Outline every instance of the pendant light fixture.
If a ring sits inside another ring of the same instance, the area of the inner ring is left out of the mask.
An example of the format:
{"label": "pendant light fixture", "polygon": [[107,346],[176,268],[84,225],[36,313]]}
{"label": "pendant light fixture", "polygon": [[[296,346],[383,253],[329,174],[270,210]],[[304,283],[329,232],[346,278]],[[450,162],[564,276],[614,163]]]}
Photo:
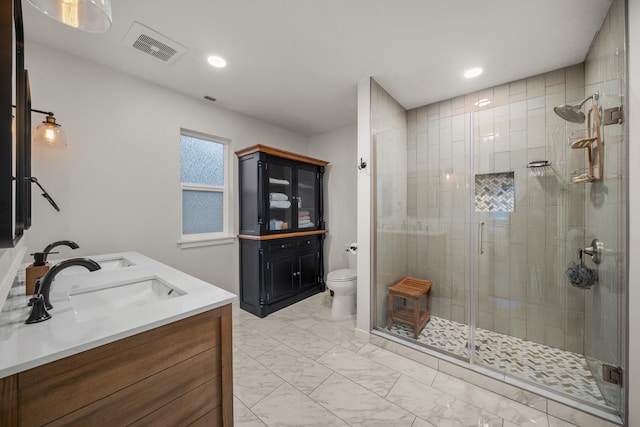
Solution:
{"label": "pendant light fixture", "polygon": [[105,32],[109,29],[112,23],[111,0],[28,0],[28,2],[41,12],[54,19],[65,24],[83,31],[100,33]]}

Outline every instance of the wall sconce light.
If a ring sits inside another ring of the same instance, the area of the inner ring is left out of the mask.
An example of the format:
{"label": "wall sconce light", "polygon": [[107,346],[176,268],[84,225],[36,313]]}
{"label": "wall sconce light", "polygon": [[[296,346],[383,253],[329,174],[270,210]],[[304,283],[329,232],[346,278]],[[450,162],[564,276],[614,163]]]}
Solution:
{"label": "wall sconce light", "polygon": [[111,0],[28,0],[29,3],[41,12],[50,17],[60,22],[83,31],[98,33],[105,32],[111,27],[112,21]]}
{"label": "wall sconce light", "polygon": [[62,129],[60,124],[57,123],[53,113],[32,109],[31,112],[37,112],[42,114],[46,114],[45,120],[36,127],[33,136],[33,142],[56,148],[64,148],[67,146],[66,135]]}
{"label": "wall sconce light", "polygon": [[[34,112],[46,115],[45,121],[38,125],[35,130],[33,136],[33,142],[56,148],[66,148],[67,144],[66,135],[60,124],[57,123],[53,112],[49,112],[31,108],[31,112]],[[12,131],[16,131],[13,128],[16,124],[12,122]],[[14,109],[17,106],[13,105]]]}

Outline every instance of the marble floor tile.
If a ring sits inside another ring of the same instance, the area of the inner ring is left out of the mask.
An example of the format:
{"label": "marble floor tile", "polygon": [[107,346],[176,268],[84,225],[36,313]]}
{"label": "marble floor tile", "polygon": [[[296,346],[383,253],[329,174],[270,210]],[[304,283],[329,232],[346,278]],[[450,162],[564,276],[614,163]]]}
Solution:
{"label": "marble floor tile", "polygon": [[252,324],[255,330],[266,334],[277,340],[283,329],[290,325],[288,322],[269,316],[266,317],[253,322]]}
{"label": "marble floor tile", "polygon": [[[263,318],[259,318],[240,309],[237,303],[232,306],[234,375],[234,425],[242,427],[329,425],[427,427],[439,426],[508,427],[601,427],[613,424],[506,383],[375,335],[355,335],[356,318],[331,319],[331,297],[323,292]],[[487,339],[482,344],[486,351],[493,342]],[[453,339],[445,333],[442,339]]]}
{"label": "marble floor tile", "polygon": [[428,385],[431,385],[437,374],[437,370],[414,361],[387,350],[371,344],[367,344],[358,351],[358,354],[415,379]]}
{"label": "marble floor tile", "polygon": [[233,329],[232,339],[234,345],[252,357],[257,357],[269,350],[277,346],[279,342],[268,335],[261,332],[252,326],[240,326]]}
{"label": "marble floor tile", "polygon": [[366,343],[365,341],[360,339],[355,336],[355,329],[350,330],[340,326],[335,322],[319,322],[308,329],[316,335],[334,343],[342,346],[352,351],[356,352],[362,348]]}
{"label": "marble floor tile", "polygon": [[432,386],[437,389],[484,410],[523,427],[525,426],[548,427],[547,414],[512,400],[507,399],[492,392],[446,374],[442,372],[438,372]]}
{"label": "marble floor tile", "polygon": [[418,417],[417,416],[413,424],[412,423],[412,427],[435,427],[434,425]]}
{"label": "marble floor tile", "polygon": [[278,336],[278,340],[306,356],[314,360],[316,360],[322,355],[331,349],[335,345],[331,342],[323,339],[303,329],[293,326],[285,327]]}
{"label": "marble floor tile", "polygon": [[280,345],[258,357],[257,360],[270,370],[300,391],[307,395],[316,388],[334,372],[321,364],[307,357],[285,345]]}
{"label": "marble floor tile", "polygon": [[355,330],[357,321],[357,319],[355,315],[343,319],[335,320],[334,321],[338,326],[351,330]]}
{"label": "marble floor tile", "polygon": [[289,426],[295,427],[310,426],[326,427],[333,426],[347,426],[349,425],[337,417],[332,413],[290,385],[285,383],[251,408],[253,412],[268,426],[280,426],[284,427]]}
{"label": "marble floor tile", "polygon": [[552,416],[548,416],[549,426],[552,427],[575,427],[576,425],[560,419],[556,418]]}
{"label": "marble floor tile", "polygon": [[328,291],[324,293],[320,293],[299,302],[294,306],[302,309],[311,314],[318,312],[327,308],[331,308],[331,304],[332,298],[330,297]]}
{"label": "marble floor tile", "polygon": [[331,306],[329,306],[317,311],[313,313],[313,317],[316,319],[320,321],[335,321],[335,319],[332,319],[332,315]]}
{"label": "marble floor tile", "polygon": [[238,350],[233,353],[233,389],[234,395],[245,405],[249,408],[262,399],[282,384],[283,380],[241,350]]}
{"label": "marble floor tile", "polygon": [[319,358],[318,361],[332,370],[384,398],[400,376],[400,373],[392,369],[386,367],[376,362],[344,348],[337,344],[336,346]]}
{"label": "marble floor tile", "polygon": [[328,379],[309,396],[352,426],[373,427],[385,427],[395,426],[399,427],[410,426],[414,423],[415,415],[409,412],[342,376],[338,374],[334,374]]}
{"label": "marble floor tile", "polygon": [[320,319],[316,318],[308,311],[303,308],[298,307],[294,308],[291,306],[271,314],[268,316],[278,320],[285,321],[290,325],[295,326],[302,329],[306,329],[314,325],[320,321]]}
{"label": "marble floor tile", "polygon": [[387,396],[388,400],[409,411],[437,426],[490,426],[502,427],[503,419],[470,404],[422,383],[407,376],[402,375]]}
{"label": "marble floor tile", "polygon": [[612,423],[569,407],[561,403],[549,400],[548,407],[548,414],[566,422],[582,427],[615,427],[617,424]]}
{"label": "marble floor tile", "polygon": [[239,399],[234,397],[234,427],[265,427],[264,423],[258,419],[259,418],[245,406]]}

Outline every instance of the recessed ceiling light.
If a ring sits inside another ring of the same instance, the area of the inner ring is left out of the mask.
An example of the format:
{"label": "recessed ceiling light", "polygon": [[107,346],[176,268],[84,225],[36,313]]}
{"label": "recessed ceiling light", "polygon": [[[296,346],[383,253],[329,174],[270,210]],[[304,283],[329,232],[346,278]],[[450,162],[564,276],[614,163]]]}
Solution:
{"label": "recessed ceiling light", "polygon": [[487,98],[482,98],[484,99],[481,99],[477,102],[475,104],[476,106],[483,107],[488,105],[492,103],[492,100],[491,100]]}
{"label": "recessed ceiling light", "polygon": [[467,70],[464,73],[464,77],[467,78],[473,78],[478,76],[483,73],[483,69],[479,67],[475,67]]}
{"label": "recessed ceiling light", "polygon": [[217,68],[222,68],[226,67],[226,60],[221,57],[217,56],[213,55],[215,56],[209,56],[207,60],[210,65]]}

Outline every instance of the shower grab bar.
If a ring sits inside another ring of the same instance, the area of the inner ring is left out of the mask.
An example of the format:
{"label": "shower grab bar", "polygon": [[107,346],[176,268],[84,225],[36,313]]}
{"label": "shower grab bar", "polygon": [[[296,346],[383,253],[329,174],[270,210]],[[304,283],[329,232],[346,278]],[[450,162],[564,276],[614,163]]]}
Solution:
{"label": "shower grab bar", "polygon": [[479,254],[484,254],[483,245],[483,228],[485,223],[484,221],[479,223],[478,232],[478,248]]}

